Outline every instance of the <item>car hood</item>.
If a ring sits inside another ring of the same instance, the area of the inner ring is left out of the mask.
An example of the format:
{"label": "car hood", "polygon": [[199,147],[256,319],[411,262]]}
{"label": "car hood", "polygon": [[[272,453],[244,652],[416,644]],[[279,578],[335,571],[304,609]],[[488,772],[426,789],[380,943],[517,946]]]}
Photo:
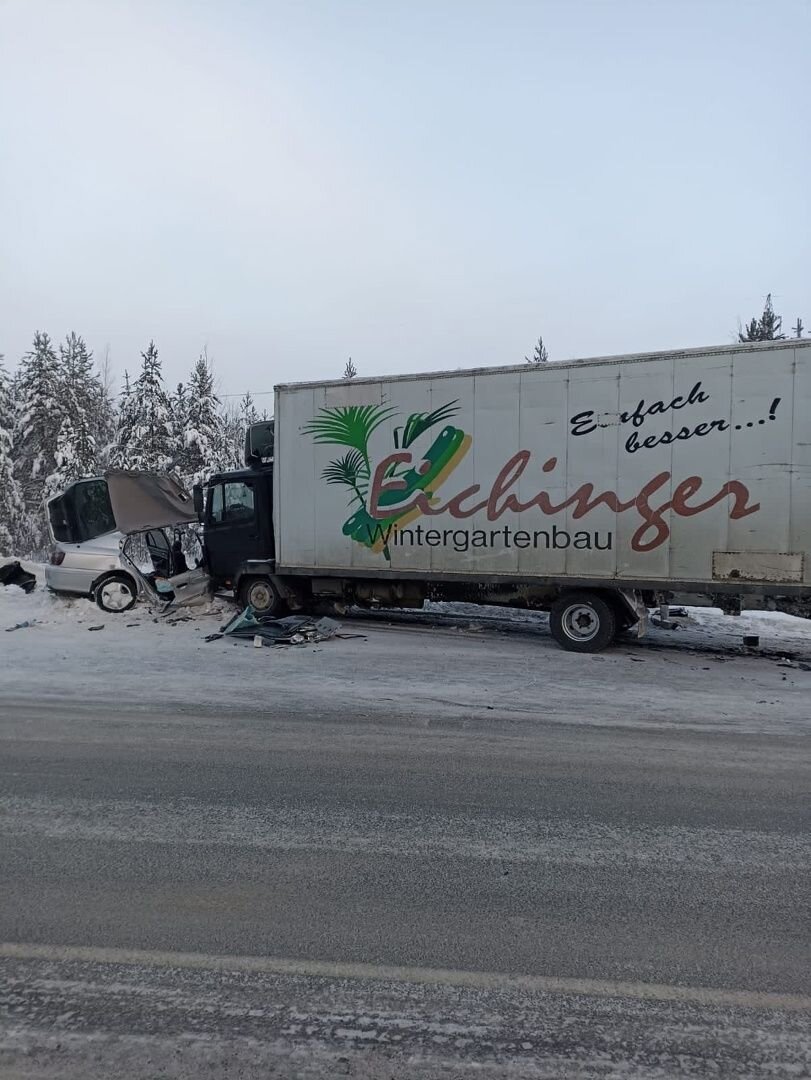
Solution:
{"label": "car hood", "polygon": [[126,470],[110,470],[105,473],[113,515],[118,529],[123,533],[133,533],[152,528],[166,527],[196,522],[197,517],[191,496],[174,476],[169,474]]}

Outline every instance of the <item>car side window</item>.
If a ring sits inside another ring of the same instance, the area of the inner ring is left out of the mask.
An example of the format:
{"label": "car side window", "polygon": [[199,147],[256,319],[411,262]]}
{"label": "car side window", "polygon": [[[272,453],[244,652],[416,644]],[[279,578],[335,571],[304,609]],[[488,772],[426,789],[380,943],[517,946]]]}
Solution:
{"label": "car side window", "polygon": [[232,522],[247,522],[254,519],[254,494],[252,486],[242,482],[229,482],[224,484],[224,510],[225,520]]}

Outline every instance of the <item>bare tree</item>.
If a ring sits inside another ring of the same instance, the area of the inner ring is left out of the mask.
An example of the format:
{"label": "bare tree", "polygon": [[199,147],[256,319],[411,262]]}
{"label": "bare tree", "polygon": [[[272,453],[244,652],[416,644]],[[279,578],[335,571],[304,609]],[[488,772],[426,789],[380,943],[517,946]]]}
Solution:
{"label": "bare tree", "polygon": [[535,346],[532,357],[525,356],[525,360],[528,364],[539,365],[548,362],[549,356],[548,351],[545,346],[542,336],[540,336]]}

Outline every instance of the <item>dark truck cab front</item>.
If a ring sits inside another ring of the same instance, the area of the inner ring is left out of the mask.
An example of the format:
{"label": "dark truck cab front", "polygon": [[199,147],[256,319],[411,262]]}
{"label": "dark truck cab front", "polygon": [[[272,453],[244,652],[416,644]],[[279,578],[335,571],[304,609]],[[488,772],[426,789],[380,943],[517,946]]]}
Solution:
{"label": "dark truck cab front", "polygon": [[194,493],[203,528],[203,542],[206,567],[214,587],[232,589],[240,601],[268,614],[281,607],[282,598],[272,579],[275,568],[273,521],[273,467],[271,463],[258,468],[249,468],[213,474],[200,494]]}
{"label": "dark truck cab front", "polygon": [[275,558],[273,512],[273,420],[253,424],[247,429],[245,441],[245,468],[212,474],[204,487],[195,487],[194,500],[199,520],[203,527],[203,544],[206,568],[214,588],[231,589],[240,602],[266,614],[280,613],[286,601],[275,577]]}

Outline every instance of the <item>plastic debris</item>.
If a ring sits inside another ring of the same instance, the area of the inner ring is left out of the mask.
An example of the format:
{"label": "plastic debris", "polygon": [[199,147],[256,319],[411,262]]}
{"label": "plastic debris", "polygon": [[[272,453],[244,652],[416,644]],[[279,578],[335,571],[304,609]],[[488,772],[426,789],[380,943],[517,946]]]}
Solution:
{"label": "plastic debris", "polygon": [[252,607],[248,606],[236,615],[220,629],[220,634],[208,635],[205,640],[210,641],[216,640],[221,636],[257,641],[275,646],[298,646],[310,643],[321,642],[337,636],[360,637],[364,635],[340,635],[341,624],[328,617],[297,616],[293,615],[280,618],[258,615]]}

